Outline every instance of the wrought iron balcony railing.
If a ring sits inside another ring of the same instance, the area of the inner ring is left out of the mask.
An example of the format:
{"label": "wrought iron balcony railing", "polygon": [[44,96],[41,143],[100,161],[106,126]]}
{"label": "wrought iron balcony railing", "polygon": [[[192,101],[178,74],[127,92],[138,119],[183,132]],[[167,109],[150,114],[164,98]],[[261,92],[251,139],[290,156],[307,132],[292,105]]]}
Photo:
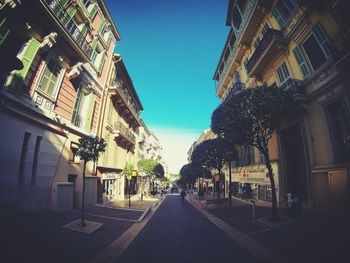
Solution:
{"label": "wrought iron balcony railing", "polygon": [[285,90],[293,93],[293,95],[306,95],[306,90],[304,85],[303,85],[301,80],[297,80],[292,78],[289,78],[288,80],[281,85],[281,87]]}
{"label": "wrought iron balcony railing", "polygon": [[231,90],[229,91],[229,95],[230,97],[236,94],[236,93],[245,89],[245,84],[239,81],[238,81],[234,83],[233,84]]}
{"label": "wrought iron balcony railing", "polygon": [[138,110],[137,110],[135,106],[132,102],[132,100],[130,96],[126,90],[123,87],[122,83],[118,80],[113,80],[111,84],[111,87],[117,87],[115,88],[119,91],[118,92],[123,99],[130,110],[135,116],[135,117],[139,118],[139,114],[140,114]]}
{"label": "wrought iron balcony railing", "polygon": [[115,122],[114,125],[113,129],[116,133],[117,132],[131,143],[134,144],[135,144],[136,140],[135,136],[120,122]]}
{"label": "wrought iron balcony railing", "polygon": [[77,25],[73,19],[68,13],[65,9],[64,7],[59,0],[44,0],[44,2],[49,8],[52,12],[54,16],[58,19],[60,23],[67,32],[73,39],[74,41],[83,52],[89,59],[90,61],[92,54],[93,50],[91,46],[87,41],[85,37],[82,33]]}

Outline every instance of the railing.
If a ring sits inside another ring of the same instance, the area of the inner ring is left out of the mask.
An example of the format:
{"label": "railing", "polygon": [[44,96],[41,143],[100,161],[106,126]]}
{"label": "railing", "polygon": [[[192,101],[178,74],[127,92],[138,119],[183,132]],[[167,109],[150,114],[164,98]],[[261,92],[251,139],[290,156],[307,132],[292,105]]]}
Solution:
{"label": "railing", "polygon": [[122,134],[122,136],[126,138],[131,142],[134,144],[135,144],[136,140],[135,136],[120,122],[115,122],[114,125],[113,130],[116,131],[117,131]]}
{"label": "railing", "polygon": [[254,4],[255,1],[253,0],[249,0],[247,9],[246,10],[244,16],[243,16],[240,24],[238,28],[234,27],[233,28],[235,34],[237,39],[238,39],[241,34],[245,28],[246,25],[251,14]]}
{"label": "railing", "polygon": [[134,114],[138,119],[139,116],[139,112],[131,101],[132,100],[131,97],[125,89],[123,89],[123,87],[122,83],[118,80],[113,80],[111,84],[112,87],[116,87],[118,91],[118,92],[124,100],[129,108]]}
{"label": "railing", "polygon": [[225,78],[226,78],[229,71],[234,57],[236,52],[236,49],[232,49],[234,50],[231,50],[230,54],[224,66],[224,68],[221,74],[220,75],[219,80],[216,87],[216,90],[217,92],[220,87]]}
{"label": "railing", "polygon": [[59,0],[45,0],[46,5],[48,6],[54,15],[60,22],[61,24],[69,34],[74,40],[76,44],[80,47],[86,56],[90,59],[91,59],[92,54],[93,50],[90,44],[89,44],[72,18],[67,12],[64,7],[60,2]]}
{"label": "railing", "polygon": [[239,81],[238,81],[234,83],[233,83],[232,87],[229,93],[229,96],[232,96],[239,91],[243,90],[244,88],[245,90],[245,84]]}
{"label": "railing", "polygon": [[302,83],[302,81],[291,78],[289,79],[280,86],[284,89],[284,90],[292,92],[295,95],[305,95],[306,93],[305,87]]}
{"label": "railing", "polygon": [[270,28],[264,36],[251,57],[248,62],[247,65],[247,69],[248,73],[250,73],[252,69],[256,64],[263,53],[266,49],[269,44],[275,38],[279,40],[283,40],[283,36],[281,31],[273,29]]}

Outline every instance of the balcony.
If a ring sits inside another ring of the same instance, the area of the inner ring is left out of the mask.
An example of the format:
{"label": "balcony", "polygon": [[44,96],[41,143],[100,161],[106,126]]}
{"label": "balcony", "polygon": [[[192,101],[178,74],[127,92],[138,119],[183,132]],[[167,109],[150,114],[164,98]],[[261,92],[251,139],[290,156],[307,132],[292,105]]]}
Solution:
{"label": "balcony", "polygon": [[229,97],[234,96],[236,93],[245,89],[245,84],[239,81],[238,81],[234,83],[231,88],[229,92],[228,98]]}
{"label": "balcony", "polygon": [[119,122],[115,122],[113,126],[113,132],[115,135],[116,141],[127,148],[131,148],[135,145],[136,139],[134,135],[130,132],[128,128],[126,128],[123,124]]}
{"label": "balcony", "polygon": [[131,98],[127,91],[123,88],[123,86],[121,82],[117,80],[116,80],[111,83],[111,85],[108,91],[110,95],[114,96],[117,104],[124,112],[129,119],[136,125],[134,126],[140,126],[139,115],[139,111],[138,111],[133,103]]}
{"label": "balcony", "polygon": [[304,85],[303,85],[301,80],[298,80],[290,78],[284,83],[281,86],[285,91],[290,92],[291,92],[296,99],[305,99],[306,97],[306,90]]}
{"label": "balcony", "polygon": [[247,45],[249,45],[255,34],[257,29],[261,22],[265,14],[265,10],[269,8],[270,4],[268,0],[259,1],[253,0],[249,0],[247,8],[243,16],[240,24],[238,28],[234,27],[234,32],[237,38],[237,43],[241,43]]}
{"label": "balcony", "polygon": [[73,19],[67,12],[64,7],[60,2],[59,0],[44,0],[43,2],[49,9],[52,13],[55,18],[59,21],[60,26],[62,26],[67,34],[72,38],[78,49],[82,51],[86,57],[90,60],[92,55],[93,50],[91,46],[87,41],[85,37],[82,33],[77,25]]}
{"label": "balcony", "polygon": [[269,68],[269,65],[273,63],[283,52],[286,48],[285,40],[281,31],[273,29],[269,29],[257,47],[247,64],[248,75],[251,76],[253,75],[259,77]]}

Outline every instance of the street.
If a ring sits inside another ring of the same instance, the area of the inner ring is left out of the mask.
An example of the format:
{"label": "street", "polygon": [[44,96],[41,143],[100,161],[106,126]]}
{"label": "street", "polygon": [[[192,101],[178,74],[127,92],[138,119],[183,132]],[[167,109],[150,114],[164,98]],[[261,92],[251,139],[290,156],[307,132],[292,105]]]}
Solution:
{"label": "street", "polygon": [[203,262],[237,262],[241,263],[250,262],[258,262],[257,260],[227,236],[211,223],[190,204],[186,200],[183,204],[179,195],[168,195],[150,221],[139,235],[121,257],[118,261],[123,263],[132,262]]}

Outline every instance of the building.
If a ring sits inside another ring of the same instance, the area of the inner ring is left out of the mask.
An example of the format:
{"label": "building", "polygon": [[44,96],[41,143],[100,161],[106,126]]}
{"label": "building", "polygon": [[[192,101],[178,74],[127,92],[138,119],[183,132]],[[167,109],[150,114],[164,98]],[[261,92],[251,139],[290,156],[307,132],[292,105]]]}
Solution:
{"label": "building", "polygon": [[[97,169],[97,173],[100,178],[99,201],[119,199],[124,199],[124,194],[125,190],[128,186],[123,172],[127,164],[132,165],[136,171],[138,159],[139,149],[137,140],[139,137],[139,132],[143,124],[140,119],[140,112],[144,109],[135,89],[131,78],[127,70],[124,62],[122,58],[118,53],[113,56],[113,64],[110,70],[110,79],[104,104],[105,107],[101,118],[102,124],[101,137],[105,138],[107,145],[107,149],[98,162]],[[136,178],[132,178],[131,186],[135,191],[136,183]]]}
{"label": "building", "polygon": [[[264,0],[229,0],[226,24],[230,30],[214,75],[216,83],[216,95],[223,101],[229,92],[234,93],[246,88],[257,88],[262,85],[273,85],[294,91],[296,99],[301,99],[308,109],[298,123],[284,125],[279,133],[274,136],[269,145],[271,158],[275,175],[277,193],[280,205],[284,205],[285,194],[291,192],[299,194],[305,206],[312,207],[333,207],[343,202],[349,191],[349,169],[350,157],[349,136],[350,132],[349,87],[349,31],[350,25],[348,14],[350,7],[348,1],[341,0],[309,1],[285,0],[272,1]],[[270,181],[265,177],[266,172],[263,159],[257,150],[248,146],[239,146],[240,159],[239,166],[233,170],[237,192],[243,190],[241,186],[251,190],[255,198],[271,202]]]}
{"label": "building", "polygon": [[[105,91],[109,88],[108,72],[113,65],[113,52],[120,35],[112,20],[103,0],[88,1],[52,0],[40,0],[35,1],[5,1],[1,1],[0,48],[11,47],[11,51],[22,64],[17,70],[11,72],[0,87],[0,136],[0,174],[2,182],[0,188],[0,203],[26,209],[39,208],[71,209],[73,202],[76,207],[81,203],[82,164],[75,155],[80,137],[91,134],[98,135],[102,129],[100,118]],[[86,200],[87,204],[96,202],[97,180],[92,162],[87,165]],[[15,23],[10,23],[15,18]]]}

